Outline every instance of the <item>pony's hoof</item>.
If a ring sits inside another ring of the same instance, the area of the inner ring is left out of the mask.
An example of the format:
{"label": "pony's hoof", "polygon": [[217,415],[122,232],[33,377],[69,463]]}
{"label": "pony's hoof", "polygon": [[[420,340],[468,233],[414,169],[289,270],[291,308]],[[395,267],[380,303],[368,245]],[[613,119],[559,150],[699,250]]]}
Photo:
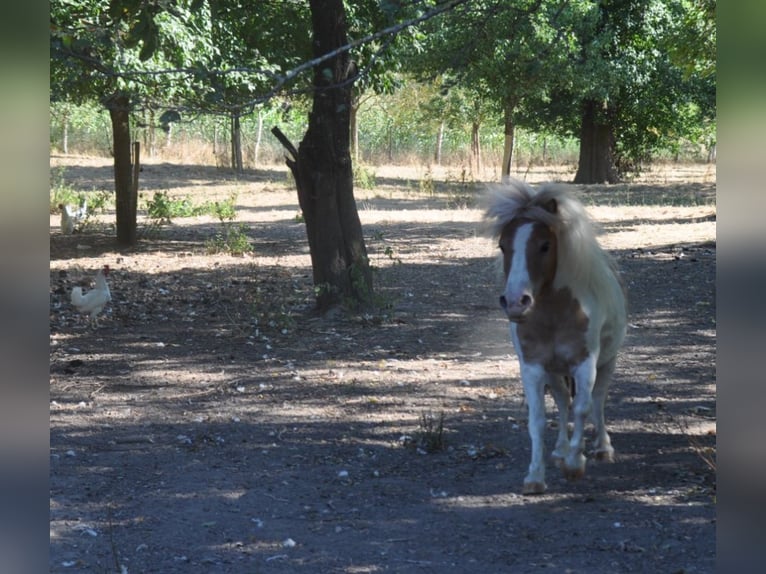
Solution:
{"label": "pony's hoof", "polygon": [[568,481],[576,481],[580,479],[584,476],[585,472],[585,468],[570,468],[563,464],[562,468],[564,476]]}
{"label": "pony's hoof", "polygon": [[600,462],[614,463],[614,449],[608,450],[602,450],[594,452],[595,459]]}
{"label": "pony's hoof", "polygon": [[565,478],[570,481],[574,481],[583,477],[585,473],[586,461],[585,457],[581,453],[563,462],[561,467]]}
{"label": "pony's hoof", "polygon": [[546,484],[543,482],[524,482],[522,492],[523,495],[536,495],[544,493],[546,489]]}
{"label": "pony's hoof", "polygon": [[586,462],[586,458],[582,452],[576,453],[573,452],[564,462],[561,467],[565,477],[569,480],[576,480],[580,478],[585,474]]}

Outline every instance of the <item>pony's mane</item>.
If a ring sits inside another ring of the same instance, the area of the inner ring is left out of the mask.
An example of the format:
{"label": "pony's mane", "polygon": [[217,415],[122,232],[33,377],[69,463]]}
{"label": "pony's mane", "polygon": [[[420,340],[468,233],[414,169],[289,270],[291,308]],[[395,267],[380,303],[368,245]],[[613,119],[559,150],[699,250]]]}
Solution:
{"label": "pony's mane", "polygon": [[[550,227],[557,234],[559,254],[555,283],[560,286],[586,285],[597,292],[607,289],[605,278],[618,275],[613,259],[599,246],[596,234],[596,226],[580,201],[562,185],[544,184],[536,189],[521,181],[511,179],[506,184],[491,186],[489,197],[489,204],[485,213],[485,221],[493,238],[497,238],[508,223],[519,218],[542,223]],[[555,204],[555,211],[550,207]]]}

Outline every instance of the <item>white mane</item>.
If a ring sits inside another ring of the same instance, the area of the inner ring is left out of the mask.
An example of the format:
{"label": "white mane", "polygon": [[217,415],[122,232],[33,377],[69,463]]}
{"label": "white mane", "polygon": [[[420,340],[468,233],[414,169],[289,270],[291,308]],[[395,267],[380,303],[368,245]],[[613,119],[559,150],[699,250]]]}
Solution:
{"label": "white mane", "polygon": [[522,218],[543,223],[553,229],[558,238],[558,265],[554,284],[559,287],[585,288],[597,296],[603,296],[613,300],[622,298],[621,288],[615,294],[614,279],[619,282],[619,276],[613,258],[598,244],[595,225],[580,201],[561,185],[545,184],[536,189],[519,180],[510,180],[507,184],[491,186],[490,190],[489,205],[485,213],[485,220],[489,225],[490,234],[495,238],[499,237],[504,227],[512,220]]}

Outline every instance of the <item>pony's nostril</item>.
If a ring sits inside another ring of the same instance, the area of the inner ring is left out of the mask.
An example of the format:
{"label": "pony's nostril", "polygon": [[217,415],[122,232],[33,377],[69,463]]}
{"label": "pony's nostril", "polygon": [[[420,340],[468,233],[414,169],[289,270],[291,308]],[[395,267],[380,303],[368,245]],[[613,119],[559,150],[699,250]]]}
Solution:
{"label": "pony's nostril", "polygon": [[507,301],[504,295],[499,296],[499,300],[501,308],[506,309],[507,309]]}
{"label": "pony's nostril", "polygon": [[531,305],[532,301],[531,295],[525,294],[521,297],[520,302],[520,304],[525,307],[527,307]]}

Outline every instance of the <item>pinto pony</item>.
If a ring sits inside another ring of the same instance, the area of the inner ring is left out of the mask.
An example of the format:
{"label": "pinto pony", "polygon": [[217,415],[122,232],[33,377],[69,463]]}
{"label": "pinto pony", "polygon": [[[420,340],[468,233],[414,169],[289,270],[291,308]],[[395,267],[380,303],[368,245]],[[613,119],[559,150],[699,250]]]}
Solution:
{"label": "pinto pony", "polygon": [[[572,480],[583,477],[586,465],[584,429],[587,417],[594,422],[596,435],[594,450],[596,459],[613,462],[614,452],[604,421],[604,405],[617,354],[625,336],[627,317],[625,293],[614,261],[599,245],[592,222],[581,203],[559,186],[545,185],[536,190],[521,181],[512,181],[494,189],[485,216],[502,252],[506,282],[499,302],[510,321],[511,337],[519,359],[522,382],[529,413],[528,428],[532,446],[531,462],[523,484],[523,494],[540,494],[546,491],[543,435],[545,426],[544,390],[548,386],[559,412],[558,438],[552,456],[560,465],[566,478]],[[573,413],[573,430],[570,438],[568,427],[570,405]]]}

